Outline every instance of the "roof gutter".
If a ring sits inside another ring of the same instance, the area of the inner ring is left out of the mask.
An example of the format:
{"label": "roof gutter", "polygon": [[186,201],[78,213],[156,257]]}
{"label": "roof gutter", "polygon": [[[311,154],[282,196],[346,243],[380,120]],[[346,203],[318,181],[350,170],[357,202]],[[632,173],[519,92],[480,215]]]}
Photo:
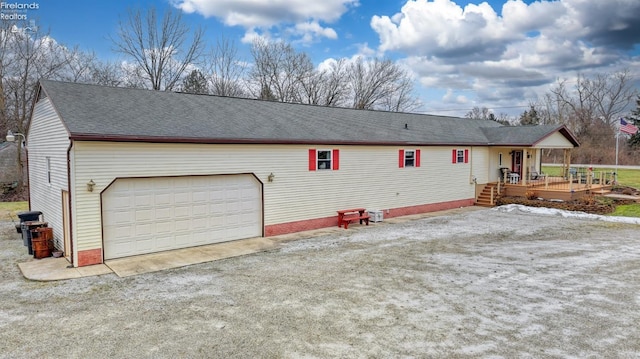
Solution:
{"label": "roof gutter", "polygon": [[404,142],[390,141],[359,141],[337,140],[318,140],[296,139],[257,139],[235,138],[200,138],[178,137],[162,137],[140,136],[105,135],[72,133],[69,138],[73,141],[93,141],[116,142],[158,143],[204,144],[286,144],[290,145],[294,144],[311,145],[323,144],[344,145],[369,145],[392,146],[458,146],[462,145],[467,146],[487,146],[487,143],[451,143],[447,142],[439,143]]}

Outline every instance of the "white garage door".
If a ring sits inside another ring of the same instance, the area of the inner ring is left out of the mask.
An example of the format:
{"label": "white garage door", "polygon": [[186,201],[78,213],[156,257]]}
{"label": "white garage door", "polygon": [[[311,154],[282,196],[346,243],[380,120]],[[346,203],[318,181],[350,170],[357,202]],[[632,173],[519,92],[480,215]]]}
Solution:
{"label": "white garage door", "polygon": [[252,175],[222,175],[220,176],[197,176],[117,179],[102,195],[104,254],[105,259],[109,259],[221,242],[262,236],[262,224],[261,185]]}

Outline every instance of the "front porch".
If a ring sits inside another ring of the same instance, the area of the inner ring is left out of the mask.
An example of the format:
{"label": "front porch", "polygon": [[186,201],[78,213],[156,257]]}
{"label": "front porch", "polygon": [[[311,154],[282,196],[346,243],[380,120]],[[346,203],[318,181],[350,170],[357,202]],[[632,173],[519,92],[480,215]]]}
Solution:
{"label": "front porch", "polygon": [[502,181],[486,184],[478,196],[477,200],[477,204],[487,206],[491,206],[495,205],[495,201],[498,196],[528,197],[541,198],[549,200],[556,200],[569,201],[579,199],[589,195],[603,195],[609,193],[614,183],[614,173],[610,172],[598,172],[588,171],[583,173],[578,172],[574,173],[570,172],[568,178],[541,175],[534,179],[516,180],[510,179],[505,175]]}

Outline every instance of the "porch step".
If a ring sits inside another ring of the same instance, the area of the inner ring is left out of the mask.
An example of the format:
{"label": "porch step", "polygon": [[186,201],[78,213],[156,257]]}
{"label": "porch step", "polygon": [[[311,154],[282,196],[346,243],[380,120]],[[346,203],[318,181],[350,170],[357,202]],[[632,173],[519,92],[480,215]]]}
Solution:
{"label": "porch step", "polygon": [[[483,189],[476,200],[475,205],[485,207],[495,207],[495,198],[497,195],[497,183],[488,183]],[[494,199],[493,203],[491,200],[491,191],[493,187]]]}

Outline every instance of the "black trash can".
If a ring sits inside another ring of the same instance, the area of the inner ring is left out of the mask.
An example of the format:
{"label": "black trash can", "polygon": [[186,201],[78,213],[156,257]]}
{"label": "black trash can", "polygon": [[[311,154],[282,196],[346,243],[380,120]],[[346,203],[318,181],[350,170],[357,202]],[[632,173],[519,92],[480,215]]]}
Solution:
{"label": "black trash can", "polygon": [[31,246],[31,234],[30,230],[38,226],[31,228],[25,223],[38,222],[43,212],[38,211],[26,211],[22,212],[18,212],[17,215],[20,220],[20,229],[19,233],[21,232],[23,240],[23,245],[28,246],[29,254],[33,254]]}

